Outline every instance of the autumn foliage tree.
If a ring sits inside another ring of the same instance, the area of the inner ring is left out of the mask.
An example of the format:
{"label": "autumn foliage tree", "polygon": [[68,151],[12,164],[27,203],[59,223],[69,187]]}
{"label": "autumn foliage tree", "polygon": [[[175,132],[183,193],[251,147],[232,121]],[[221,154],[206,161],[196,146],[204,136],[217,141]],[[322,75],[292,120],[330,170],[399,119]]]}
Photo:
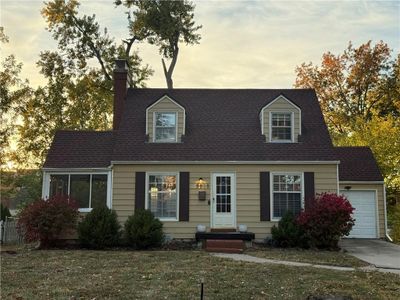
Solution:
{"label": "autumn foliage tree", "polygon": [[381,41],[374,45],[370,41],[356,48],[350,43],[345,51],[341,54],[336,55],[330,52],[323,54],[320,66],[312,63],[304,63],[296,68],[296,77],[295,87],[315,89],[319,99],[322,111],[334,142],[337,146],[346,145],[370,146],[385,177],[385,181],[392,193],[400,193],[400,138],[400,54],[393,58],[389,46]]}
{"label": "autumn foliage tree", "polygon": [[332,133],[342,134],[354,129],[354,119],[370,120],[374,114],[381,115],[392,114],[400,117],[400,98],[392,95],[400,92],[394,90],[399,87],[398,69],[399,59],[391,60],[391,52],[387,44],[380,42],[372,46],[370,41],[356,48],[350,43],[346,50],[342,54],[336,55],[330,52],[324,53],[322,57],[321,65],[317,66],[312,63],[304,63],[296,68],[296,77],[295,87],[304,88],[313,88],[317,93],[326,122]]}

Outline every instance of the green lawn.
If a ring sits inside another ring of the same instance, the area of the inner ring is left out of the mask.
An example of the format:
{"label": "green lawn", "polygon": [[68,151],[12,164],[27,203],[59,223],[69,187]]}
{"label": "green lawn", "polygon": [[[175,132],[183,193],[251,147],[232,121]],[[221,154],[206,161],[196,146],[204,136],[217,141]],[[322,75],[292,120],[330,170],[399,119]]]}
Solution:
{"label": "green lawn", "polygon": [[360,260],[352,256],[342,252],[328,251],[309,250],[297,249],[272,248],[265,247],[267,248],[253,249],[246,250],[246,254],[255,256],[263,258],[281,260],[291,261],[298,262],[303,262],[315,264],[330,265],[334,266],[351,267],[359,267],[368,266],[368,263]]}
{"label": "green lawn", "polygon": [[203,279],[205,283],[205,299],[304,299],[309,295],[324,295],[329,294],[350,295],[355,299],[397,299],[400,292],[400,276],[394,274],[334,271],[312,268],[305,268],[240,262],[214,257],[202,251],[96,251],[74,250],[17,250],[16,254],[1,253],[1,299],[199,299],[200,283]]}

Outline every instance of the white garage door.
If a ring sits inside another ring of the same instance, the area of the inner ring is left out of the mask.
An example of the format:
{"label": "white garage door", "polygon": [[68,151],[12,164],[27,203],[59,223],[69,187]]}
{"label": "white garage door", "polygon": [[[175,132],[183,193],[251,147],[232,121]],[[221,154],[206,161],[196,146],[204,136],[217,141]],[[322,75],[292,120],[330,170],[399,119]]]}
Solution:
{"label": "white garage door", "polygon": [[347,197],[351,204],[355,209],[353,216],[355,220],[355,224],[353,228],[348,237],[355,238],[377,238],[377,225],[376,208],[375,191],[340,191]]}

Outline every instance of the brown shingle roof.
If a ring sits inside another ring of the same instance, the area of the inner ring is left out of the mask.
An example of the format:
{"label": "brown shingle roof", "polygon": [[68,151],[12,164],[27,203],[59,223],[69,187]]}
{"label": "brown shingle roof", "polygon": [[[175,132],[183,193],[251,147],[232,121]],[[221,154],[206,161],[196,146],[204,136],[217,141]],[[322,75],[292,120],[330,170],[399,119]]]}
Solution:
{"label": "brown shingle roof", "polygon": [[[116,135],[116,141],[113,153],[112,160],[117,161],[263,161],[289,160],[300,161],[336,160],[336,156],[314,91],[309,89],[289,89],[283,90],[249,89],[129,89],[127,99],[119,130]],[[287,144],[266,143],[264,138],[261,134],[259,114],[262,108],[281,94],[290,100],[302,109],[302,128],[303,134],[301,143]],[[186,135],[183,143],[171,144],[161,144],[147,143],[145,138],[146,108],[166,94],[186,109]]]}
{"label": "brown shingle roof", "polygon": [[336,147],[335,151],[339,157],[340,161],[339,170],[339,181],[382,181],[383,179],[382,175],[377,164],[372,152],[369,147]]}
{"label": "brown shingle roof", "polygon": [[[309,89],[174,89],[129,89],[119,130],[114,132],[58,131],[51,146],[44,168],[54,168],[105,167],[110,165],[111,161],[252,161],[326,161],[339,160],[335,152],[314,91]],[[259,114],[262,108],[282,94],[302,109],[302,136],[300,143],[267,143],[261,133]],[[145,129],[146,121],[146,108],[166,94],[186,109],[186,135],[183,139],[183,143],[169,144],[146,143]]]}
{"label": "brown shingle roof", "polygon": [[111,156],[113,148],[113,132],[109,131],[71,131],[61,130],[56,133],[45,162],[43,168],[97,168],[106,167],[110,165]]}

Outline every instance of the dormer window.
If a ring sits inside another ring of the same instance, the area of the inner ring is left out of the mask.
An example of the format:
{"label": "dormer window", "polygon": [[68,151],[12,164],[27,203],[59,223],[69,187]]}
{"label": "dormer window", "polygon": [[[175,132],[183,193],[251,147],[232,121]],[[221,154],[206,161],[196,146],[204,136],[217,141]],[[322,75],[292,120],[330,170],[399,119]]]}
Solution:
{"label": "dormer window", "polygon": [[177,116],[176,112],[154,112],[154,142],[159,142],[163,143],[167,142],[177,142]]}
{"label": "dormer window", "polygon": [[293,130],[292,113],[290,112],[271,112],[270,114],[271,142],[292,142],[293,140],[292,136]]}
{"label": "dormer window", "polygon": [[165,95],[146,108],[146,130],[145,134],[147,135],[146,140],[151,143],[182,143],[182,138],[185,134],[185,123],[186,117],[185,108],[177,102],[166,95]]}
{"label": "dormer window", "polygon": [[281,95],[271,101],[262,108],[259,115],[261,128],[261,134],[265,136],[265,141],[268,143],[295,143],[299,142],[298,137],[302,134],[301,125],[301,109],[294,103],[283,95]]}

